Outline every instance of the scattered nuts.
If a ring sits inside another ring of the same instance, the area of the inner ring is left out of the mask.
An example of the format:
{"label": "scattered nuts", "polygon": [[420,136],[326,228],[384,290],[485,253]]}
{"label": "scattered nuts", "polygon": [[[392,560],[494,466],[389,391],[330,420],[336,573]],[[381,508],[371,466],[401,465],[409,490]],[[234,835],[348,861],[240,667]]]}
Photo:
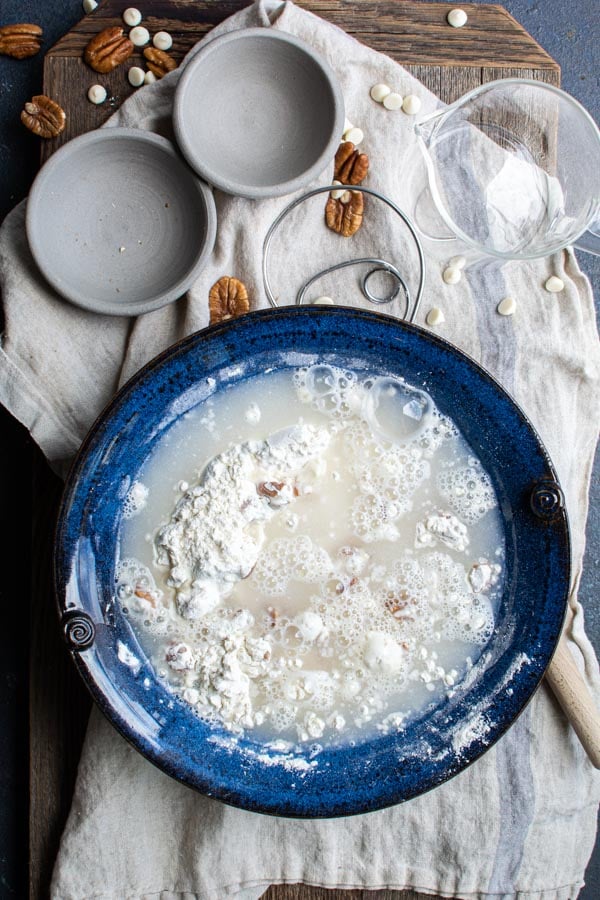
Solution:
{"label": "scattered nuts", "polygon": [[451,258],[448,264],[449,267],[454,267],[460,270],[464,269],[467,261],[464,256],[456,256]]}
{"label": "scattered nuts", "polygon": [[399,94],[395,92],[391,92],[384,97],[382,102],[384,107],[389,110],[397,110],[402,106],[403,102],[403,97]]}
{"label": "scattered nuts", "polygon": [[157,81],[157,78],[155,74],[151,71],[146,71],[144,77],[144,83],[147,84],[151,84]]}
{"label": "scattered nuts", "polygon": [[[325,209],[325,218],[327,226],[332,230],[345,237],[350,237],[361,227],[364,208],[364,201],[362,193],[348,190],[331,191]],[[369,166],[369,159],[367,155],[358,151],[352,141],[344,141],[338,148],[334,162],[334,183],[340,183],[344,185],[359,185],[367,175]]]}
{"label": "scattered nuts", "polygon": [[150,40],[150,34],[147,28],[143,26],[137,26],[132,28],[128,35],[130,40],[135,46],[140,47],[146,45]]}
{"label": "scattered nuts", "polygon": [[173,44],[173,40],[171,36],[168,32],[164,31],[158,31],[153,37],[152,42],[154,46],[158,49],[165,51],[170,50]]}
{"label": "scattered nuts", "polygon": [[356,127],[352,127],[348,132],[345,132],[344,137],[345,141],[352,142],[356,146],[361,143],[364,138],[364,133],[360,128]]}
{"label": "scattered nuts", "polygon": [[122,16],[124,23],[130,27],[134,27],[139,25],[142,20],[142,15],[140,11],[136,8],[128,8],[123,12]]}
{"label": "scattered nuts", "polygon": [[505,316],[511,316],[515,313],[516,309],[516,301],[511,297],[506,297],[499,303],[497,307],[497,311],[500,315]]}
{"label": "scattered nuts", "polygon": [[96,84],[91,86],[88,90],[87,94],[88,100],[92,103],[96,105],[102,104],[106,100],[107,96],[107,92],[105,87],[99,84]]}
{"label": "scattered nuts", "polygon": [[210,325],[219,322],[247,313],[250,307],[247,290],[244,284],[236,278],[228,276],[223,276],[210,288],[209,296]]}
{"label": "scattered nuts", "polygon": [[404,112],[408,115],[416,115],[419,111],[421,107],[421,101],[419,97],[415,95],[411,94],[405,97],[402,104],[402,108]]}
{"label": "scattered nuts", "polygon": [[441,324],[445,321],[445,317],[443,311],[437,307],[433,307],[428,313],[426,317],[426,323],[430,326],[435,326]]}
{"label": "scattered nuts", "polygon": [[113,26],[105,29],[91,39],[85,48],[83,56],[84,60],[91,68],[100,73],[108,73],[126,60],[134,51],[133,43],[128,38],[124,36],[123,29],[117,26]]}
{"label": "scattered nuts", "polygon": [[385,98],[392,92],[389,86],[383,83],[377,83],[371,88],[370,93],[371,98],[378,103],[382,103]]}
{"label": "scattered nuts", "polygon": [[312,305],[334,305],[334,301],[330,296],[323,296],[319,297],[312,301]]}
{"label": "scattered nuts", "polygon": [[98,3],[94,0],[83,0],[82,6],[84,13],[88,14],[94,11],[98,7]]}
{"label": "scattered nuts", "polygon": [[129,69],[128,74],[128,80],[130,84],[134,87],[139,87],[144,84],[145,76],[145,72],[141,67],[134,66]]}
{"label": "scattered nuts", "polygon": [[159,80],[169,72],[177,68],[177,63],[169,54],[155,47],[149,47],[144,49],[143,54],[147,61],[148,68]]}
{"label": "scattered nuts", "polygon": [[32,98],[31,102],[25,103],[24,109],[21,113],[21,120],[26,127],[35,134],[44,138],[52,138],[61,133],[65,127],[66,117],[64,110],[55,101],[44,95],[37,95]]}
{"label": "scattered nuts", "polygon": [[463,27],[466,23],[468,18],[467,14],[464,10],[459,8],[455,8],[450,11],[447,16],[447,20],[448,24],[455,28]]}
{"label": "scattered nuts", "polygon": [[334,179],[343,184],[357,185],[362,183],[368,172],[369,166],[369,159],[367,155],[356,150],[354,143],[350,141],[346,141],[340,145],[336,153],[334,161]]}
{"label": "scattered nuts", "polygon": [[33,24],[15,24],[0,27],[0,55],[6,55],[18,59],[22,59],[30,57],[34,55],[40,50],[42,31],[40,26]]}
{"label": "scattered nuts", "polygon": [[[330,191],[330,195],[334,200],[341,199],[341,198],[345,192],[343,188],[340,190],[334,190]],[[339,185],[342,183],[339,181],[334,179],[333,182],[334,185]]]}
{"label": "scattered nuts", "polygon": [[346,205],[339,200],[328,199],[325,210],[325,215],[327,227],[344,237],[350,237],[358,231],[362,224],[364,208],[364,202],[362,192],[352,192],[350,200]]}
{"label": "scattered nuts", "polygon": [[555,276],[550,276],[545,283],[545,288],[548,292],[555,293],[561,292],[564,288],[564,282],[559,277]]}
{"label": "scattered nuts", "polygon": [[445,283],[451,285],[457,284],[461,280],[462,274],[461,270],[455,266],[448,266],[443,272],[442,276]]}

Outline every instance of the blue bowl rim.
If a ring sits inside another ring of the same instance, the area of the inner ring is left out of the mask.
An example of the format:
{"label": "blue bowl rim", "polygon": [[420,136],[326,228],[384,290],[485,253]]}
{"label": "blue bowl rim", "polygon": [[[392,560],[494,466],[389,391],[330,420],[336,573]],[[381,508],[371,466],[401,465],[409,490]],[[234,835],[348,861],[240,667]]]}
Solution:
{"label": "blue bowl rim", "polygon": [[[562,610],[553,622],[554,628],[545,648],[544,659],[511,713],[503,718],[500,724],[492,726],[492,735],[483,742],[474,740],[462,754],[459,766],[453,767],[424,787],[372,804],[357,804],[351,800],[325,808],[318,797],[303,798],[298,808],[281,808],[276,799],[247,799],[242,788],[238,791],[191,777],[147,744],[143,747],[129,723],[117,713],[92,677],[84,659],[86,653],[70,646],[69,651],[93,699],[108,720],[132,746],[159,769],[186,786],[234,807],[270,815],[298,818],[337,818],[374,811],[404,802],[426,793],[451,779],[474,763],[505,734],[529,705],[540,684],[556,650],[568,608],[571,567],[571,543],[567,512],[564,506],[551,524],[558,527],[564,571],[564,585],[561,599],[554,604]],[[344,307],[329,306],[316,309],[307,307],[284,307],[254,311],[244,316],[213,325],[185,337],[158,354],[130,378],[108,403],[90,428],[70,468],[65,484],[55,529],[55,547],[53,571],[55,596],[59,615],[64,623],[71,610],[61,600],[61,575],[58,550],[68,517],[68,508],[88,455],[98,438],[98,432],[129,392],[146,380],[169,359],[183,353],[190,347],[210,340],[216,336],[249,327],[258,319],[273,320],[302,316],[337,317],[372,320],[415,334],[460,360],[504,397],[536,443],[552,481],[559,487],[557,475],[550,457],[537,431],[522,409],[494,376],[470,356],[443,338],[422,327],[378,312]]]}

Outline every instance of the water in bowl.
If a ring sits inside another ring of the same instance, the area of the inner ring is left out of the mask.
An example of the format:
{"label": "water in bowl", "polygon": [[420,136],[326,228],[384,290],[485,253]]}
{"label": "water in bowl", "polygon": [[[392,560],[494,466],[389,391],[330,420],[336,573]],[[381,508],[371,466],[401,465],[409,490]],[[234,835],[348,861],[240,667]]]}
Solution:
{"label": "water in bowl", "polygon": [[247,731],[268,741],[345,741],[402,728],[405,721],[457,689],[490,638],[503,581],[504,543],[498,502],[488,475],[451,420],[441,414],[426,391],[382,372],[345,371],[325,364],[268,373],[218,391],[183,417],[161,438],[128,494],[122,523],[116,594],[157,674],[200,716],[236,732]]}

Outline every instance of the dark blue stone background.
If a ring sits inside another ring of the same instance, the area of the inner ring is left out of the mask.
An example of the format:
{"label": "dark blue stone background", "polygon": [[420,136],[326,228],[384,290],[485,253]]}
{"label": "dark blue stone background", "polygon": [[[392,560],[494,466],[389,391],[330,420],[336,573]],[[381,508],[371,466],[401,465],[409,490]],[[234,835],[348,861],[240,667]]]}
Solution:
{"label": "dark blue stone background", "polygon": [[[0,898],[25,898],[27,894],[27,681],[29,616],[28,603],[30,561],[25,550],[31,513],[29,470],[31,451],[25,431],[0,408],[0,465],[5,476],[0,480],[0,509],[9,533],[3,548],[4,563],[0,591],[3,620],[0,630]],[[503,5],[561,65],[563,88],[573,94],[600,122],[600,5],[598,0],[504,0]],[[26,194],[38,166],[39,142],[23,130],[18,117],[24,101],[41,90],[43,54],[29,60],[16,61],[0,56],[0,220]],[[46,50],[83,16],[79,0],[0,0],[0,23],[35,22],[43,26]],[[600,648],[600,611],[596,605],[600,592],[600,487],[597,467],[592,490],[587,552],[580,596],[586,609],[587,627],[598,652]],[[598,848],[589,866],[580,900],[597,900],[600,896],[600,852]],[[579,254],[580,263],[592,279],[596,297],[600,297],[600,258]]]}

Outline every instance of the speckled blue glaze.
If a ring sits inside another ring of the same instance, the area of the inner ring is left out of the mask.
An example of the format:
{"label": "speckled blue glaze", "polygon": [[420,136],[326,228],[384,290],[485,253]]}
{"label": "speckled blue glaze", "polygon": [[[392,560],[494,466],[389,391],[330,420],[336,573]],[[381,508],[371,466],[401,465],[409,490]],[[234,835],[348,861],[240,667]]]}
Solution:
{"label": "speckled blue glaze", "polygon": [[[483,369],[443,340],[419,328],[382,315],[350,309],[298,307],[257,312],[192,335],[151,362],[124,387],[90,431],[68,479],[58,525],[55,558],[56,589],[64,627],[73,649],[80,634],[82,650],[72,649],[75,661],[97,703],[120,732],[145,756],[170,775],[208,795],[249,810],[286,816],[325,817],[363,813],[407,800],[442,783],[475,760],[504,733],[534,693],[556,646],[565,611],[569,583],[570,551],[567,522],[559,491],[551,498],[556,476],[547,454],[525,415]],[[209,729],[156,678],[113,594],[123,496],[158,440],[183,413],[214,391],[271,368],[317,362],[396,373],[429,391],[439,408],[454,419],[492,477],[504,517],[507,555],[505,588],[494,636],[476,666],[470,683],[408,724],[402,732],[348,745],[304,749],[287,755],[269,751],[249,736],[234,738],[224,729]],[[116,653],[120,640],[140,659],[139,672],[121,663]],[[83,625],[78,633],[78,612],[83,612]],[[95,633],[84,627],[92,619]],[[536,485],[543,486],[532,501]]]}

